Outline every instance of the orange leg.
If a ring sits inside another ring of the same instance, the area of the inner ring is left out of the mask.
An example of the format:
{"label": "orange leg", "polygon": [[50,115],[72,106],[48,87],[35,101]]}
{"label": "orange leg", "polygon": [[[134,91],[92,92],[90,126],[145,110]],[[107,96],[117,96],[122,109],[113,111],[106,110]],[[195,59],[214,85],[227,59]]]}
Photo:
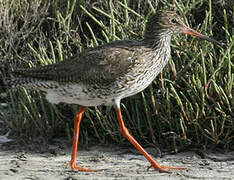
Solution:
{"label": "orange leg", "polygon": [[75,170],[89,172],[93,172],[98,171],[100,170],[93,170],[88,168],[84,168],[76,165],[77,154],[78,144],[79,135],[80,127],[80,123],[82,119],[82,116],[86,109],[86,108],[84,105],[77,113],[75,116],[74,124],[74,128],[73,143],[71,159],[70,162],[65,166],[67,167],[71,166],[72,169]]}
{"label": "orange leg", "polygon": [[178,167],[164,166],[160,166],[139,144],[130,134],[128,130],[125,126],[124,122],[122,118],[121,110],[118,108],[116,111],[118,120],[120,127],[120,129],[122,133],[129,141],[130,142],[134,145],[136,149],[140,151],[144,156],[151,164],[152,165],[148,167],[148,169],[152,167],[153,167],[161,172],[163,172],[172,173],[166,169],[186,169],[184,168]]}

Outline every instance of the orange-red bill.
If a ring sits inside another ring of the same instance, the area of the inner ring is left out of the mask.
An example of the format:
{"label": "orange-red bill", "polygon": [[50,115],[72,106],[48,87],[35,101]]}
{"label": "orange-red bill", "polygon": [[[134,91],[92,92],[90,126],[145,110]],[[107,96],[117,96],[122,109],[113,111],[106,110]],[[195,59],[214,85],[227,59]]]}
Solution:
{"label": "orange-red bill", "polygon": [[195,36],[200,38],[211,42],[217,44],[221,46],[224,46],[224,44],[213,39],[207,36],[203,35],[192,29],[188,28],[185,29],[181,32],[184,34]]}

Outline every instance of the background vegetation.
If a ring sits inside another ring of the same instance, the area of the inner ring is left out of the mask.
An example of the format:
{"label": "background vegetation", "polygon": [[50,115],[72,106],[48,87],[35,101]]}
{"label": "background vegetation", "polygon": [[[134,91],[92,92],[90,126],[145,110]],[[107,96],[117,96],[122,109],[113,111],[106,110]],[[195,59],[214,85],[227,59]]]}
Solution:
{"label": "background vegetation", "polygon": [[[176,152],[189,146],[197,146],[201,147],[216,146],[228,149],[233,149],[234,133],[233,82],[234,78],[233,65],[233,42],[234,6],[232,0],[175,0],[171,1],[161,0],[111,0],[107,1],[97,0],[39,0],[35,1],[25,0],[2,0],[0,4],[0,66],[11,68],[16,66],[29,67],[44,65],[61,61],[87,48],[92,47],[116,40],[123,39],[141,39],[148,16],[159,9],[173,10],[175,6],[186,23],[201,33],[211,36],[220,41],[225,42],[227,46],[223,49],[210,43],[181,35],[172,38],[172,58],[165,69],[145,91],[137,95],[123,100],[121,106],[126,124],[133,136],[144,145],[165,147]],[[33,91],[22,89],[6,92],[1,81],[0,84],[0,116],[15,135],[26,143],[39,137],[46,142],[56,137],[66,137],[71,142],[73,127],[73,117],[79,106],[62,104],[58,105],[51,104],[46,101],[43,92]],[[120,133],[114,109],[106,107],[92,107],[86,112],[81,126],[80,140],[82,144],[115,142],[125,144],[129,144]],[[1,76],[12,76],[1,68]]]}

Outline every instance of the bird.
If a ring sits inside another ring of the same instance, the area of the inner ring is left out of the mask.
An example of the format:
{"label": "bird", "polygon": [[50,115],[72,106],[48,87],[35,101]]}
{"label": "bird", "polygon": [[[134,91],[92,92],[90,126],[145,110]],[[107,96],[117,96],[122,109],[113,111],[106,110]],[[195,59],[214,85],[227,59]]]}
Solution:
{"label": "bird", "polygon": [[170,50],[171,36],[178,34],[184,34],[193,36],[221,45],[221,43],[207,36],[201,34],[185,25],[181,17],[174,11],[167,11],[158,11],[150,16],[146,23],[143,38],[135,40],[121,40],[115,41],[91,48],[86,49],[63,61],[48,65],[29,68],[13,68],[12,73],[14,77],[5,83],[12,89],[23,87],[29,89],[36,89],[46,92],[46,99],[51,103],[56,104],[60,103],[77,104],[81,106],[74,118],[74,125],[72,151],[71,158],[66,167],[70,167],[74,170],[89,172],[94,172],[99,170],[82,167],[77,164],[77,154],[80,126],[83,115],[87,108],[93,106],[114,106],[121,132],[126,139],[149,161],[150,165],[148,168],[154,168],[161,172],[171,173],[171,169],[181,170],[186,168],[160,165],[132,136],[125,125],[121,111],[120,103],[122,99],[136,94],[148,87],[151,83],[167,64],[171,56]]}

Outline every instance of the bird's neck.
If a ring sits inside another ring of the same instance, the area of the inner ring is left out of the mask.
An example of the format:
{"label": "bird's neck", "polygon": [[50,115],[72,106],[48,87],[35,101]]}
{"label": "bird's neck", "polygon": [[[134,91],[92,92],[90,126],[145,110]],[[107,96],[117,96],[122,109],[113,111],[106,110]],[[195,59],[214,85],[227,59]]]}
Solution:
{"label": "bird's neck", "polygon": [[148,48],[152,48],[153,50],[158,49],[159,49],[170,46],[171,39],[171,35],[161,33],[159,34],[152,34],[149,36],[145,36],[143,40],[143,42]]}
{"label": "bird's neck", "polygon": [[155,67],[157,72],[154,73],[156,74],[161,71],[163,67],[167,64],[170,57],[171,51],[170,44],[171,40],[171,36],[169,35],[160,35],[159,33],[159,36],[155,36],[150,38],[146,38],[143,40],[145,48],[146,46],[151,52],[152,58],[149,58],[150,63],[152,63]]}

